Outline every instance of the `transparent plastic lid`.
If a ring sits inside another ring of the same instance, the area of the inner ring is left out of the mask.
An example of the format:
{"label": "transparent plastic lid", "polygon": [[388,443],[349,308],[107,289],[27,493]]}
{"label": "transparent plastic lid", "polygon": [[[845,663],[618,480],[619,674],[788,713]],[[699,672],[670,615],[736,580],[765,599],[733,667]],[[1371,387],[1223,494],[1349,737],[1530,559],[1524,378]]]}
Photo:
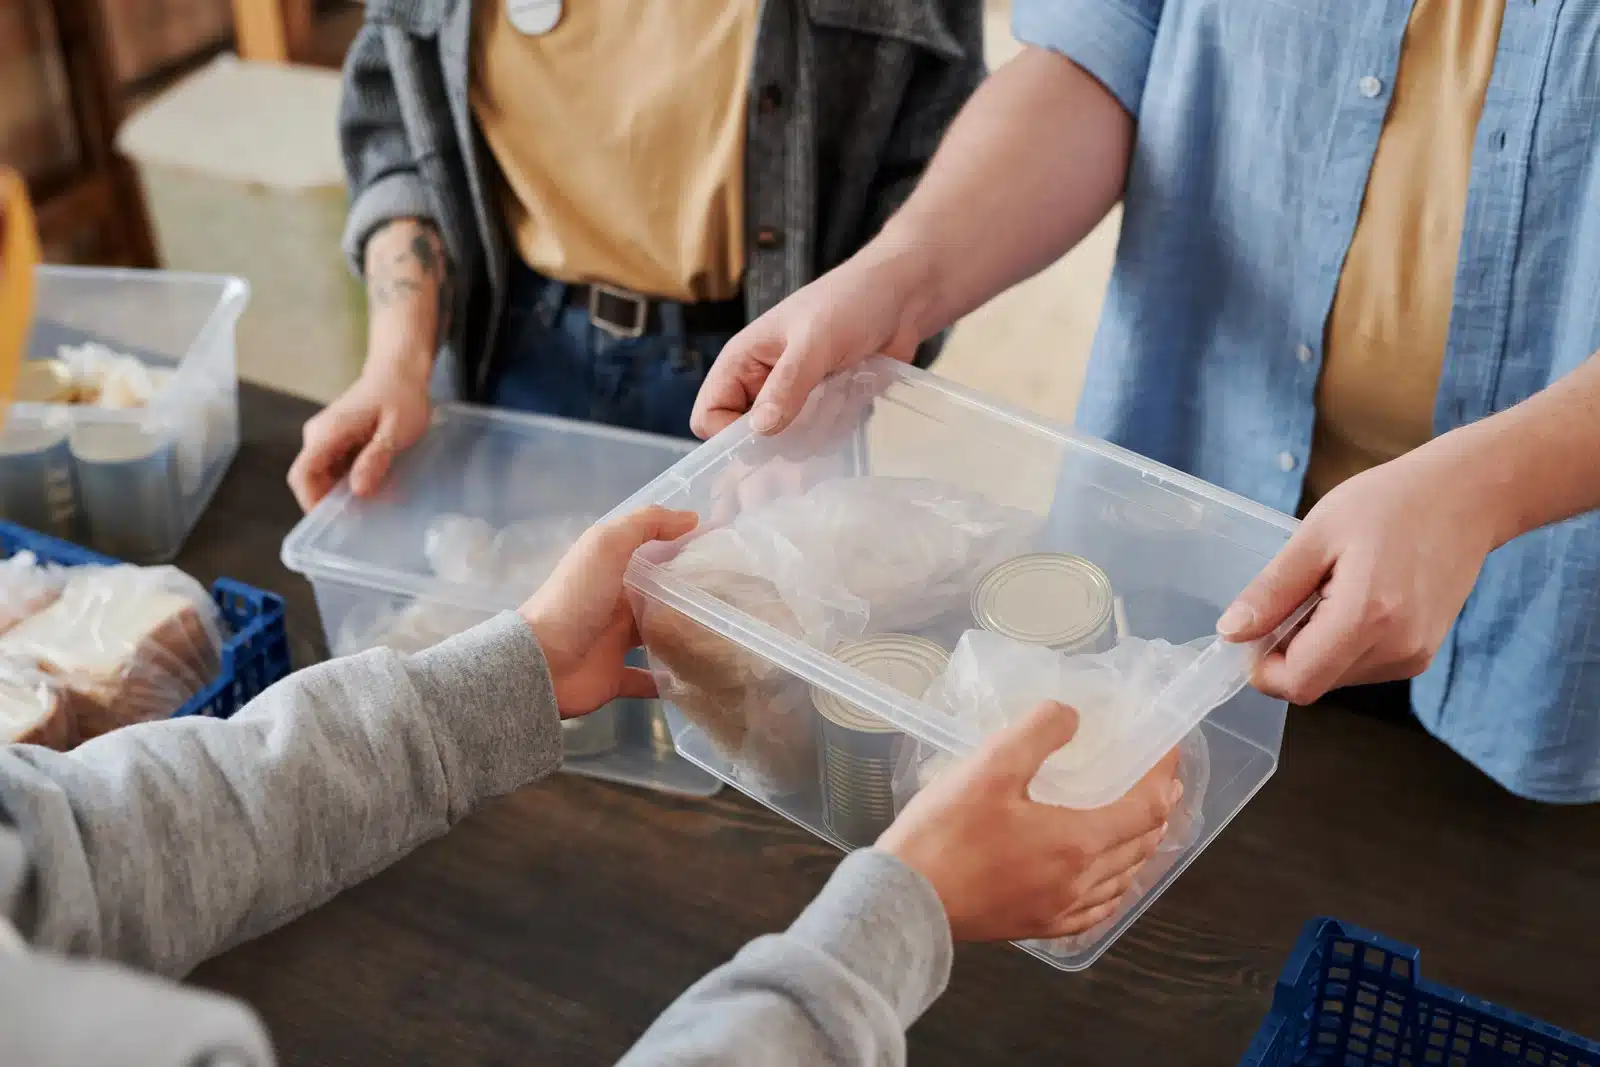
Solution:
{"label": "transparent plastic lid", "polygon": [[[880,358],[824,384],[792,428],[773,438],[758,437],[742,419],[619,506],[618,512],[653,504],[697,511],[701,529],[673,546],[648,546],[635,557],[628,576],[653,666],[687,718],[779,769],[773,746],[812,744],[810,736],[774,711],[788,699],[785,678],[834,697],[954,756],[965,755],[1043,698],[1062,699],[1080,708],[1080,734],[1048,762],[1034,785],[1035,797],[1070,807],[1098,807],[1123,795],[1202,720],[1247,685],[1255,662],[1302,621],[1309,603],[1267,641],[1229,646],[1214,635],[1218,615],[1284,544],[1298,524],[1293,519],[1141,457],[1002,406],[914,368]],[[1108,585],[1115,605],[1108,619],[1099,598],[1063,597],[1063,615],[1095,610],[1095,619],[1062,618],[1060,626],[1034,624],[1049,605],[1029,604],[1029,626],[1006,629],[973,609],[985,577],[1026,556],[1057,557]],[[920,700],[836,659],[841,650],[881,632],[919,636],[954,654],[946,672]],[[1276,756],[1282,723],[1263,719],[1259,736],[1241,739]],[[1031,645],[1015,638],[1021,632],[1072,634],[1072,646]]]}
{"label": "transparent plastic lid", "polygon": [[489,611],[515,607],[542,582],[569,547],[597,519],[692,450],[691,442],[555,418],[511,413],[465,405],[437,407],[425,437],[396,462],[377,497],[358,500],[345,485],[338,488],[297,525],[283,544],[284,565],[314,580],[326,580]]}

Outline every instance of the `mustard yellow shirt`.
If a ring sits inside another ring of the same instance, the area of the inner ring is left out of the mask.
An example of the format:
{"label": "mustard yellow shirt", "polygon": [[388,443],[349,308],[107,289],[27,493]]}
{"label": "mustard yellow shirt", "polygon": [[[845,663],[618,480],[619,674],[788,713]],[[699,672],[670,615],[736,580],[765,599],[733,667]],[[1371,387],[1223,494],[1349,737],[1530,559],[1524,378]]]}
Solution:
{"label": "mustard yellow shirt", "polygon": [[1414,0],[1390,105],[1371,170],[1363,204],[1327,324],[1323,367],[1317,398],[1318,416],[1305,484],[1308,505],[1353,475],[1397,457],[1431,439],[1435,401],[1443,363],[1476,132],[1496,54],[1505,0]]}
{"label": "mustard yellow shirt", "polygon": [[18,372],[31,326],[35,269],[40,260],[39,241],[24,179],[12,168],[0,166],[0,429],[5,425],[7,410],[14,394]]}
{"label": "mustard yellow shirt", "polygon": [[743,163],[748,75],[754,47],[758,0],[565,0],[560,21],[544,35],[526,35],[508,21],[505,0],[475,0],[470,93],[473,112],[504,178],[500,201],[519,253],[532,269],[563,282],[611,284],[648,295],[683,301],[727,299],[737,294],[744,268]]}

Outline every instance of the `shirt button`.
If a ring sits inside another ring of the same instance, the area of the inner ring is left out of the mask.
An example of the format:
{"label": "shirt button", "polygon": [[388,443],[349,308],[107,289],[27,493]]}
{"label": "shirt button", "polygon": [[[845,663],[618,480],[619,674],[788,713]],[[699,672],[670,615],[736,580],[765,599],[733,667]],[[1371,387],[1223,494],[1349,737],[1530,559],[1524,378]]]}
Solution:
{"label": "shirt button", "polygon": [[1290,453],[1286,451],[1280,453],[1278,457],[1278,464],[1281,470],[1287,473],[1293,471],[1296,465],[1296,458]]}
{"label": "shirt button", "polygon": [[1309,346],[1301,343],[1295,350],[1295,355],[1298,361],[1302,364],[1309,364],[1314,357],[1314,354]]}
{"label": "shirt button", "polygon": [[772,227],[761,227],[755,235],[755,244],[759,249],[768,250],[774,250],[782,247],[784,242],[783,234],[779,229]]}
{"label": "shirt button", "polygon": [[774,113],[782,107],[784,98],[782,89],[777,83],[769,83],[761,89],[758,98],[758,112],[766,116]]}
{"label": "shirt button", "polygon": [[1373,99],[1379,96],[1383,89],[1383,84],[1380,79],[1372,75],[1365,75],[1358,81],[1358,90],[1362,96],[1368,99]]}

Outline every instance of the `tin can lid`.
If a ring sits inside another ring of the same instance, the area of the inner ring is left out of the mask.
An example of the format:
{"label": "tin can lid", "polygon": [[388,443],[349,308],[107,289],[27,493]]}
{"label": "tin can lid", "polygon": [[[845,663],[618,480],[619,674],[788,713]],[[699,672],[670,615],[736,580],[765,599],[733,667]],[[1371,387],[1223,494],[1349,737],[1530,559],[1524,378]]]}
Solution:
{"label": "tin can lid", "polygon": [[74,426],[69,439],[73,455],[83,462],[111,464],[141,461],[157,455],[170,443],[166,435],[152,432],[141,425],[116,422],[86,422]]}
{"label": "tin can lid", "polygon": [[[897,634],[880,634],[845,646],[834,654],[838,661],[911,697],[920,697],[943,671],[948,660],[948,653],[937,644],[916,636]],[[861,732],[898,733],[899,729],[830,692],[813,686],[813,704],[823,717],[838,725]]]}
{"label": "tin can lid", "polygon": [[1107,626],[1113,614],[1113,594],[1106,572],[1083,558],[1059,553],[1038,553],[1017,557],[992,569],[975,588],[970,607],[980,627],[1027,643],[1066,648],[1091,637]]}
{"label": "tin can lid", "polygon": [[67,425],[57,420],[46,419],[43,423],[11,421],[0,432],[0,457],[19,457],[42,453],[65,443],[68,435]]}

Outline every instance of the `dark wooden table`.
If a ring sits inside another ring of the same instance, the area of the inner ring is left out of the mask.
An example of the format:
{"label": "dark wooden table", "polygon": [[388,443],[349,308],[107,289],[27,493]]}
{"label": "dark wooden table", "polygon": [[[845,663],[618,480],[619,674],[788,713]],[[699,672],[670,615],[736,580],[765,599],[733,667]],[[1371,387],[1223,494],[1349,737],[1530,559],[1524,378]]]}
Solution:
{"label": "dark wooden table", "polygon": [[[1082,975],[1063,975],[1005,945],[960,948],[950,989],[910,1034],[913,1064],[1077,1067],[1235,1063],[1266,1010],[1275,977],[1306,919],[1333,914],[1423,948],[1423,973],[1581,1033],[1600,1035],[1593,969],[1600,961],[1600,808],[1544,808],[1510,797],[1421,732],[1343,708],[1292,714],[1278,775],[1109,955]],[[839,857],[830,847],[728,790],[709,802],[689,802],[560,775],[487,807],[447,836],[290,926],[208,963],[193,980],[246,999],[265,1016],[286,1065],[607,1064],[620,1055],[676,995],[755,936],[783,928],[823,884]],[[243,398],[245,444],[180,562],[205,580],[222,573],[284,593],[301,662],[323,649],[310,587],[279,564],[279,544],[298,514],[283,481],[308,405],[249,389]]]}

